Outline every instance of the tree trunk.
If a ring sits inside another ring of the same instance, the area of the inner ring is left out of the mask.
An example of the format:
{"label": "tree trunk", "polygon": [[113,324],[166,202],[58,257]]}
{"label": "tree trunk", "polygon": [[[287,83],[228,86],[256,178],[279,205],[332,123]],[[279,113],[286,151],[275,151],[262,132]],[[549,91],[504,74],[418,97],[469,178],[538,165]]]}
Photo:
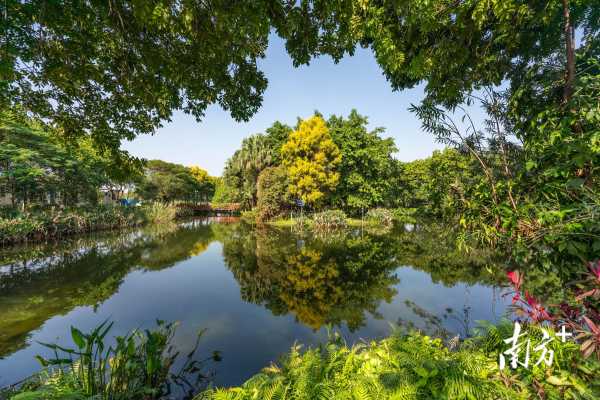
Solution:
{"label": "tree trunk", "polygon": [[571,99],[574,91],[575,69],[575,60],[574,31],[570,17],[569,0],[562,0],[563,6],[564,29],[566,48],[566,62],[565,81],[563,95],[563,99],[564,103],[568,103]]}

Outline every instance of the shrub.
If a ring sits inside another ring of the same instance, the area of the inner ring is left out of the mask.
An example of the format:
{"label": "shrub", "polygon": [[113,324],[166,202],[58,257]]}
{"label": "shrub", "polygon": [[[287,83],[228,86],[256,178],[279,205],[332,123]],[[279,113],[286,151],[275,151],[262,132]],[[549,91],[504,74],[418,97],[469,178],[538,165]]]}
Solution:
{"label": "shrub", "polygon": [[252,210],[242,211],[241,214],[241,218],[240,216],[241,221],[247,224],[252,225],[256,224],[257,218],[257,213],[256,208]]}
{"label": "shrub", "polygon": [[343,228],[347,226],[346,214],[340,210],[328,210],[321,212],[313,214],[313,227],[316,229],[336,229]]}
{"label": "shrub", "polygon": [[264,222],[272,219],[280,215],[283,208],[286,202],[287,190],[287,178],[285,170],[281,167],[270,167],[263,170],[258,177],[257,186],[257,202],[256,213],[257,222]]}
{"label": "shrub", "polygon": [[489,366],[489,361],[483,354],[467,351],[454,353],[449,351],[440,340],[415,334],[406,336],[392,336],[382,341],[356,345],[350,348],[335,340],[320,348],[312,348],[301,354],[299,346],[294,346],[291,351],[282,361],[281,366],[272,365],[250,379],[240,387],[211,391],[196,399],[237,399],[242,400],[272,398],[314,399],[474,399],[519,398],[514,391],[507,388],[499,381],[492,380],[493,371]]}
{"label": "shrub", "polygon": [[0,218],[0,243],[7,243],[23,241],[33,236],[36,231],[41,233],[44,231],[44,227],[41,221],[25,218],[20,218],[10,219]]}
{"label": "shrub", "polygon": [[148,222],[159,223],[164,223],[171,222],[176,219],[177,213],[177,207],[163,203],[158,202],[154,202],[149,205],[141,206],[146,216]]}
{"label": "shrub", "polygon": [[[302,353],[299,345],[295,345],[279,365],[272,365],[252,377],[240,387],[210,390],[198,396],[195,400],[221,400],[230,399],[243,400],[273,398],[300,399],[412,399],[416,400],[443,399],[526,399],[539,398],[539,393],[544,393],[546,399],[559,399],[566,398],[589,399],[600,398],[600,388],[595,382],[600,363],[595,360],[582,360],[574,344],[553,340],[548,347],[554,350],[557,358],[550,367],[544,364],[500,372],[498,366],[498,353],[510,347],[501,339],[512,336],[512,324],[505,324],[482,331],[482,336],[459,343],[454,338],[447,347],[440,339],[434,339],[418,333],[404,335],[399,332],[385,339],[368,343],[361,343],[349,348],[336,336],[325,345],[309,349]],[[541,343],[543,339],[540,329],[532,328],[532,348]]]}
{"label": "shrub", "polygon": [[14,217],[0,217],[0,244],[24,242],[31,240],[52,239],[64,236],[102,230],[115,229],[140,226],[148,222],[160,223],[169,222],[175,219],[177,212],[176,207],[159,203],[155,203],[147,206],[137,207],[128,207],[109,205],[103,205],[92,207],[84,207],[64,209],[48,208],[14,214]]}
{"label": "shrub", "polygon": [[368,211],[366,215],[366,219],[371,222],[375,223],[379,225],[383,225],[388,226],[393,224],[393,215],[391,211],[387,209],[383,208],[376,208]]}

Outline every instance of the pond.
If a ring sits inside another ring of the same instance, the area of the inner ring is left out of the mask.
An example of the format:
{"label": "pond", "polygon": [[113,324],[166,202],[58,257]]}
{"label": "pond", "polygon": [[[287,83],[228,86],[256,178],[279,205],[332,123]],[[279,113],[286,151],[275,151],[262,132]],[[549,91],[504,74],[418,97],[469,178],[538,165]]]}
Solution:
{"label": "pond", "polygon": [[294,342],[314,344],[326,341],[329,328],[338,331],[348,343],[379,338],[389,334],[393,326],[464,335],[480,320],[497,321],[505,315],[507,301],[499,284],[504,276],[488,254],[480,253],[466,255],[454,248],[447,232],[439,226],[421,226],[375,231],[357,228],[335,234],[322,235],[271,228],[254,228],[233,219],[203,219],[133,231],[75,238],[59,243],[4,249],[0,254],[0,386],[12,384],[40,369],[34,355],[51,355],[39,342],[71,345],[70,325],[87,331],[108,319],[115,322],[111,335],[121,335],[134,328],[152,328],[157,319],[180,322],[175,339],[176,346],[184,352],[193,348],[198,330],[206,328],[197,357],[204,358],[216,350],[221,352],[223,360],[209,365],[217,385],[238,385],[287,351]]}

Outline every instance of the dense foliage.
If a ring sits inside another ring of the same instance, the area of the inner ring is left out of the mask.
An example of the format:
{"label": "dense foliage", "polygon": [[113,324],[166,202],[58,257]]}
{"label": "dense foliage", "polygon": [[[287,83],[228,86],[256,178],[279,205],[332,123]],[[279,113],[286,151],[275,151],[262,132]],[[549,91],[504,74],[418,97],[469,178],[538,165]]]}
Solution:
{"label": "dense foliage", "polygon": [[323,203],[327,194],[335,190],[340,178],[337,168],[341,161],[342,157],[338,147],[333,141],[325,122],[322,117],[316,115],[304,121],[299,121],[297,129],[290,134],[287,141],[281,148],[281,154],[283,162],[289,181],[288,189],[293,198],[298,199],[310,206],[317,206]]}
{"label": "dense foliage", "polygon": [[259,134],[248,137],[242,143],[241,149],[237,150],[231,158],[227,160],[224,170],[222,183],[228,187],[221,191],[215,201],[218,202],[240,202],[250,207],[255,206],[257,201],[257,183],[259,175],[264,169],[274,165],[279,150],[282,144],[280,136],[274,136],[274,132],[279,133],[279,130],[274,130],[265,135]]}
{"label": "dense foliage", "polygon": [[[139,193],[146,199],[165,201],[205,201],[215,193],[214,200],[243,203],[260,220],[272,219],[291,206],[291,199],[315,211],[314,226],[345,226],[345,212],[355,215],[367,208],[396,207],[394,212],[375,210],[367,213],[368,219],[387,225],[392,216],[404,222],[415,217],[437,218],[462,228],[460,244],[483,243],[511,254],[510,262],[529,269],[532,283],[557,297],[570,296],[557,316],[574,324],[586,338],[584,353],[597,348],[597,288],[580,293],[565,283],[580,278],[581,267],[600,258],[600,175],[600,11],[595,0],[496,0],[334,1],[177,2],[168,0],[108,2],[10,1],[1,4],[5,33],[0,44],[0,107],[15,111],[1,114],[0,185],[14,208],[43,201],[64,206],[97,202],[98,187],[130,183],[137,162],[119,149],[121,140],[153,132],[179,108],[200,119],[210,104],[218,103],[238,120],[246,120],[259,108],[267,82],[256,61],[264,55],[271,29],[283,38],[295,65],[309,62],[313,56],[328,54],[336,61],[359,45],[370,48],[394,90],[425,84],[424,102],[411,107],[427,131],[448,148],[425,159],[403,164],[393,159],[394,142],[379,137],[382,129],[366,130],[367,119],[352,111],[348,118],[315,116],[298,122],[295,130],[277,122],[267,132],[248,137],[228,162],[222,179],[211,180],[203,170],[152,160],[136,181]],[[599,394],[590,379],[598,368],[570,348],[562,349],[568,363],[548,372],[505,375],[494,370],[486,350],[499,348],[473,340],[454,353],[437,342],[415,335],[391,338],[363,349],[350,349],[337,345],[299,355],[295,350],[284,364],[254,378],[243,387],[212,394],[216,397],[244,397],[275,394],[299,398],[357,394],[379,397],[424,398],[570,397],[593,398]],[[291,310],[314,328],[330,321],[352,320],[341,305],[344,296],[362,301],[363,288],[344,283],[340,270],[356,275],[369,270],[368,266],[353,268],[313,246],[277,255],[263,254],[268,245],[255,247],[256,265],[265,266],[268,284],[257,285],[256,296],[275,309]],[[55,229],[76,233],[92,226],[78,215],[64,217],[61,211],[38,218],[2,218],[3,241],[29,237]],[[386,298],[387,276],[380,271],[365,278],[377,299]],[[290,266],[284,277],[267,267],[278,259]],[[480,125],[470,116],[471,107],[479,105],[487,117]],[[527,310],[539,312],[540,302],[525,292]],[[104,216],[89,217],[99,225],[107,224]],[[158,205],[152,212],[160,219],[166,212]],[[340,237],[348,250],[353,243]],[[599,279],[594,262],[592,279]],[[320,300],[331,299],[332,308]]]}
{"label": "dense foliage", "polygon": [[210,177],[206,171],[197,166],[189,167],[160,160],[151,160],[145,163],[143,177],[137,179],[136,192],[141,198],[149,200],[157,200],[163,202],[169,202],[177,200],[197,202],[206,202],[212,199],[215,189],[215,184],[212,177]]}
{"label": "dense foliage", "polygon": [[96,144],[117,154],[121,140],[152,132],[172,116],[173,110],[181,109],[200,119],[209,105],[216,103],[230,112],[236,120],[246,120],[256,112],[261,103],[268,80],[258,68],[257,61],[264,56],[271,27],[288,36],[290,53],[297,62],[307,62],[314,49],[295,37],[292,31],[311,31],[304,21],[309,12],[304,7],[285,1],[263,1],[238,4],[164,1],[91,3],[55,2],[28,0],[2,2],[2,18],[5,29],[1,39],[0,90],[0,107],[17,104],[41,119],[56,124],[58,133],[67,137],[90,135]]}
{"label": "dense foliage", "polygon": [[285,200],[289,197],[287,190],[287,183],[288,179],[284,168],[280,166],[276,167],[270,167],[263,170],[259,175],[257,185],[257,194],[258,200],[256,209],[257,213],[256,217],[259,222],[267,221],[277,216],[281,213],[284,206],[290,202]]}
{"label": "dense foliage", "polygon": [[29,205],[50,203],[72,206],[82,202],[97,203],[100,188],[124,184],[135,175],[137,164],[126,165],[96,151],[87,140],[68,142],[61,141],[39,125],[23,116],[3,111],[0,115],[0,197],[8,196],[12,207],[25,208]]}
{"label": "dense foliage", "polygon": [[81,207],[61,209],[46,209],[39,211],[16,212],[9,215],[0,215],[0,245],[32,241],[63,238],[70,235],[87,233],[97,231],[136,227],[149,223],[159,223],[172,222],[177,216],[177,209],[173,206],[164,205],[159,203],[146,205],[139,207],[126,207],[111,205],[105,205],[90,207]]}
{"label": "dense foliage", "polygon": [[[294,399],[516,399],[531,399],[543,392],[544,399],[572,398],[593,399],[600,395],[600,388],[593,378],[600,367],[600,363],[583,361],[575,346],[554,341],[551,346],[561,360],[549,368],[536,367],[531,371],[524,368],[514,371],[499,371],[496,355],[506,346],[501,339],[503,334],[510,334],[510,324],[490,328],[480,336],[460,344],[445,345],[441,340],[415,333],[405,334],[397,333],[383,340],[347,347],[337,335],[327,344],[301,352],[301,345],[297,345],[277,364],[273,364],[251,378],[240,387],[212,390],[201,394],[195,399],[236,400],[263,398]],[[535,334],[532,346],[542,342],[541,330],[532,330]],[[586,367],[581,370],[576,369],[575,364]]]}
{"label": "dense foliage", "polygon": [[[241,147],[228,161],[215,198],[216,202],[231,201],[242,201],[249,209],[261,201],[257,189],[258,176],[269,167],[283,167],[286,175],[285,190],[289,195],[280,197],[279,204],[273,207],[281,211],[294,206],[294,200],[302,200],[306,208],[319,210],[325,207],[340,208],[351,214],[356,214],[371,207],[392,204],[393,177],[397,169],[397,161],[392,157],[396,149],[392,138],[383,139],[379,136],[384,130],[380,127],[369,133],[367,129],[367,118],[353,110],[347,118],[332,115],[326,122],[319,113],[305,121],[300,120],[294,130],[276,121],[265,133],[252,136],[244,140]],[[272,213],[269,217],[275,217],[278,213]],[[282,179],[277,185],[285,184]]]}
{"label": "dense foliage", "polygon": [[366,127],[368,122],[366,117],[360,115],[356,110],[352,110],[347,118],[333,116],[328,119],[327,124],[333,140],[339,148],[342,155],[341,163],[338,168],[340,175],[339,182],[330,202],[335,207],[344,209],[356,214],[358,210],[365,209],[389,203],[396,160],[392,156],[397,150],[392,138],[381,138],[380,135],[385,132],[383,128],[377,128],[369,133]]}
{"label": "dense foliage", "polygon": [[[182,394],[193,395],[204,378],[201,372],[201,362],[192,359],[198,347],[198,340],[177,374],[171,370],[179,355],[172,343],[176,328],[176,324],[157,321],[156,329],[135,330],[123,336],[114,337],[115,345],[109,345],[108,334],[114,324],[106,321],[86,334],[75,327],[71,327],[71,335],[75,348],[68,348],[52,344],[43,344],[55,351],[55,357],[47,359],[37,356],[45,371],[26,381],[18,393],[11,398],[18,400],[89,399],[101,400],[160,399],[173,392],[173,386],[178,385],[182,387]],[[218,359],[216,352],[213,359]]]}

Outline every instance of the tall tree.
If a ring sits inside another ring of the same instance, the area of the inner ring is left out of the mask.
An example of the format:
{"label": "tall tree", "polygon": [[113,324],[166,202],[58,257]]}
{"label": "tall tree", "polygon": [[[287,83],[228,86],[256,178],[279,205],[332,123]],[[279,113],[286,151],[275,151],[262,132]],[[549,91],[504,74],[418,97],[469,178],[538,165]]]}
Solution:
{"label": "tall tree", "polygon": [[234,153],[232,157],[227,160],[224,171],[221,187],[228,186],[229,190],[219,190],[220,195],[232,201],[245,203],[249,207],[255,206],[257,201],[257,183],[259,175],[264,169],[281,163],[281,147],[287,140],[292,128],[277,121],[263,133],[252,135],[242,141],[241,148]]}
{"label": "tall tree", "polygon": [[198,166],[192,166],[188,168],[191,175],[195,180],[197,185],[196,191],[197,190],[196,200],[201,201],[209,201],[213,197],[215,190],[215,179],[209,175],[208,171]]}
{"label": "tall tree", "polygon": [[291,133],[288,140],[282,147],[281,154],[283,161],[283,165],[286,169],[289,181],[289,190],[291,195],[302,200],[307,204],[313,206],[320,206],[325,199],[326,194],[334,190],[338,183],[340,176],[337,169],[342,160],[342,156],[339,149],[332,139],[326,124],[322,117],[316,115],[306,120],[300,121],[297,129]]}
{"label": "tall tree", "polygon": [[336,206],[355,211],[385,204],[390,189],[390,178],[393,172],[393,154],[397,151],[393,139],[389,138],[383,139],[379,135],[385,131],[381,127],[369,132],[367,128],[367,118],[359,114],[353,109],[347,118],[333,116],[328,119],[327,123],[333,140],[341,151],[342,159],[339,169],[340,175],[340,180],[333,195],[333,201]]}
{"label": "tall tree", "polygon": [[227,160],[224,173],[224,179],[225,183],[236,188],[240,201],[251,207],[256,206],[257,194],[257,182],[260,172],[273,164],[274,160],[275,149],[271,147],[269,141],[265,135],[261,134],[256,134],[244,139],[241,148],[235,152],[233,156]]}
{"label": "tall tree", "polygon": [[137,171],[137,165],[128,165],[115,161],[96,151],[89,140],[80,139],[66,144],[39,125],[22,115],[2,111],[0,115],[0,185],[11,197],[13,204],[19,203],[25,206],[29,203],[61,203],[65,205],[72,205],[82,201],[96,202],[99,187],[133,178]]}
{"label": "tall tree", "polygon": [[145,174],[137,184],[136,192],[143,198],[148,200],[171,201],[177,200],[192,201],[196,201],[203,200],[206,196],[202,196],[202,191],[204,188],[197,178],[197,169],[195,175],[192,169],[181,165],[167,162],[160,160],[151,160],[147,162],[145,169]]}

